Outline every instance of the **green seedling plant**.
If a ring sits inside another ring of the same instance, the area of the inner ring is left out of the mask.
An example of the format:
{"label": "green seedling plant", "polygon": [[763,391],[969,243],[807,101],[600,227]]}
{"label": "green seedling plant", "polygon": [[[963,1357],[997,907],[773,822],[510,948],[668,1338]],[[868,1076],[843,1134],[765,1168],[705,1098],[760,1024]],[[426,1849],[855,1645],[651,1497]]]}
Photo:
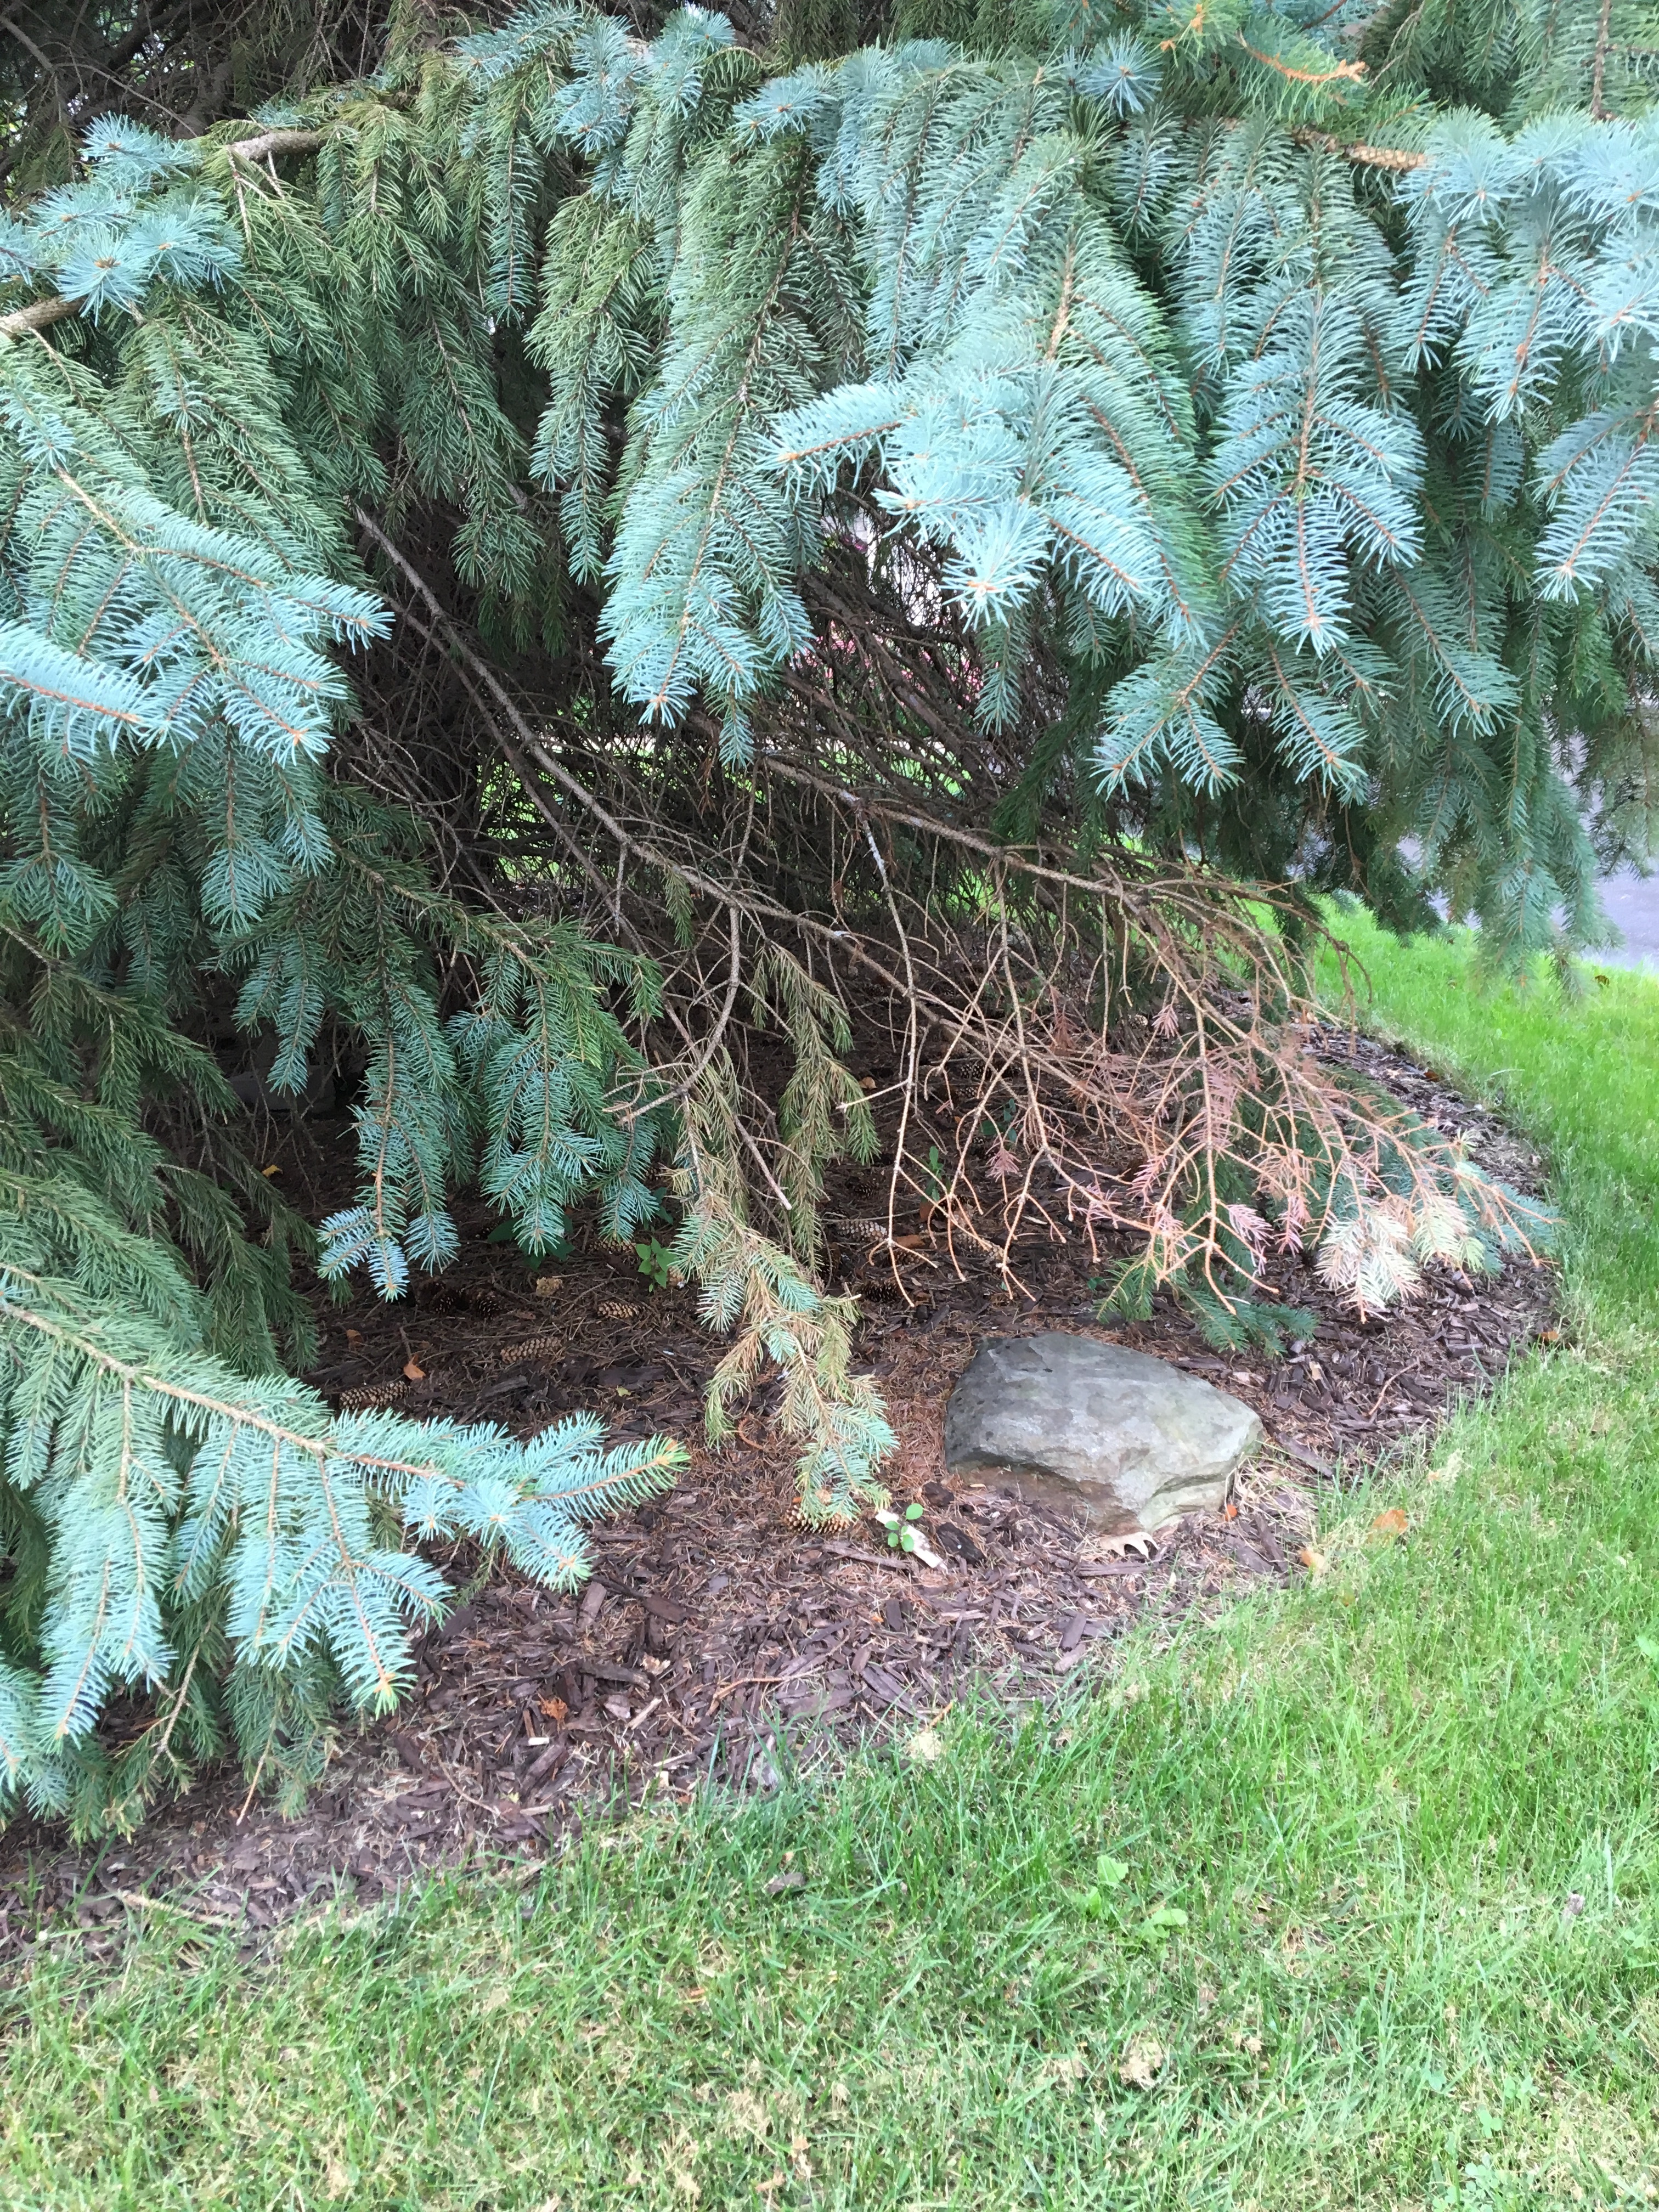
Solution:
{"label": "green seedling plant", "polygon": [[915,1526],[924,1516],[924,1508],[919,1502],[913,1502],[905,1508],[902,1517],[894,1517],[887,1527],[888,1547],[908,1555],[914,1553],[917,1548],[919,1533]]}
{"label": "green seedling plant", "polygon": [[1109,1899],[1127,1883],[1130,1870],[1128,1863],[1103,1852],[1097,1859],[1095,1884],[1078,1898],[1079,1911],[1087,1918],[1104,1917],[1108,1913]]}
{"label": "green seedling plant", "polygon": [[1188,1922],[1186,1911],[1176,1906],[1164,1905],[1153,1909],[1133,1933],[1144,1942],[1161,1946],[1171,1934],[1187,1927]]}
{"label": "green seedling plant", "polygon": [[637,1242],[634,1247],[638,1260],[640,1274],[655,1289],[659,1291],[668,1287],[672,1279],[672,1266],[671,1249],[653,1238]]}
{"label": "green seedling plant", "polygon": [[1189,1918],[1182,1908],[1166,1904],[1158,1905],[1137,1922],[1133,1917],[1133,1901],[1127,1892],[1131,1869],[1127,1863],[1104,1852],[1097,1856],[1094,1883],[1077,1898],[1078,1911],[1086,1918],[1105,1920],[1127,1939],[1160,1948],[1172,1934],[1187,1927]]}
{"label": "green seedling plant", "polygon": [[485,1241],[491,1245],[511,1247],[520,1261],[532,1273],[539,1273],[549,1262],[567,1261],[574,1257],[574,1249],[568,1237],[563,1237],[534,1252],[520,1240],[517,1228],[514,1222],[507,1220],[500,1223],[489,1232]]}

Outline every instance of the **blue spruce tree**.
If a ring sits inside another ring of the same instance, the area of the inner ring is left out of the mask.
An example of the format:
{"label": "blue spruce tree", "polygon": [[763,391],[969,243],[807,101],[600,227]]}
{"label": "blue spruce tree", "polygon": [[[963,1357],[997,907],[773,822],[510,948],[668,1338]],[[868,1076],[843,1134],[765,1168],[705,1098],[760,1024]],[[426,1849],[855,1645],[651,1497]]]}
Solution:
{"label": "blue spruce tree", "polygon": [[[1647,854],[1651,817],[1659,152],[1647,10],[1612,5],[902,4],[860,46],[830,9],[661,13],[650,36],[605,9],[539,3],[450,40],[394,13],[373,76],[328,52],[287,92],[279,40],[240,65],[271,98],[248,115],[201,24],[125,43],[99,19],[100,107],[46,96],[58,23],[11,47],[0,301],[0,1792],[97,1826],[226,1749],[291,1790],[314,1772],[333,1710],[396,1698],[410,1631],[445,1601],[420,1541],[465,1533],[555,1583],[580,1577],[583,1521],[671,1478],[669,1443],[608,1452],[590,1423],[536,1438],[332,1413],[300,1382],[313,1347],[291,1258],[394,1297],[455,1256],[454,1192],[485,1193],[532,1253],[556,1246],[579,1208],[617,1242],[673,1216],[672,1264],[730,1342],[708,1395],[711,1435],[769,1372],[810,1519],[845,1519],[875,1498],[891,1431],[853,1358],[856,1301],[832,1287],[837,1246],[989,1254],[1015,1286],[1030,1235],[1106,1239],[1123,1306],[1174,1285],[1218,1342],[1283,1334],[1251,1288],[1269,1244],[1306,1248],[1362,1306],[1408,1294],[1424,1265],[1483,1266],[1531,1228],[1524,1210],[1419,1125],[1303,1051],[1320,892],[1357,892],[1396,927],[1425,925],[1440,893],[1500,964],[1596,940],[1598,870]],[[325,1048],[358,1060],[356,1200],[316,1225],[287,1208],[246,1158],[213,1041],[223,1007],[296,1092]],[[878,1215],[825,1213],[826,1170],[884,1174]],[[146,1716],[117,1747],[102,1723],[117,1694]],[[891,1074],[854,1074],[860,1036]]]}

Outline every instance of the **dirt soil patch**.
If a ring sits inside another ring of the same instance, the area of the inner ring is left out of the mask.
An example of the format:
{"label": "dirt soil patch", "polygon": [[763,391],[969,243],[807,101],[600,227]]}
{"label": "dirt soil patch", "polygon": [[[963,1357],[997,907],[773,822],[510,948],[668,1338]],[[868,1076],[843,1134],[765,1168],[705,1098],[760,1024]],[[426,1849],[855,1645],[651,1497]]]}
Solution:
{"label": "dirt soil patch", "polygon": [[[51,1826],[18,1822],[0,1840],[0,1972],[58,1939],[111,1952],[139,1916],[167,1912],[241,1930],[250,1945],[304,1904],[349,1892],[368,1905],[429,1871],[507,1852],[538,1859],[574,1826],[658,1793],[682,1801],[703,1783],[761,1790],[874,1730],[916,1732],[972,1689],[1012,1705],[1044,1697],[1132,1626],[1218,1610],[1245,1587],[1293,1576],[1320,1498],[1492,1384],[1531,1337],[1553,1334],[1553,1277],[1525,1261],[1486,1280],[1437,1269],[1407,1310],[1363,1322],[1334,1303],[1304,1259],[1278,1261],[1269,1289],[1321,1317],[1316,1337],[1279,1364],[1217,1358],[1167,1299],[1145,1323],[1102,1326],[1086,1250],[1059,1245],[1020,1255],[1029,1298],[1009,1297],[990,1272],[960,1281],[933,1254],[904,1255],[905,1304],[885,1255],[860,1249],[855,1181],[842,1194],[841,1273],[866,1298],[859,1352],[884,1389],[900,1441],[889,1475],[896,1505],[917,1502],[942,1572],[891,1554],[874,1523],[830,1539],[796,1524],[793,1472],[757,1398],[726,1452],[699,1449],[675,1492],[593,1532],[593,1580],[572,1600],[491,1571],[421,1647],[417,1692],[395,1719],[347,1735],[303,1817],[286,1821],[227,1772],[160,1810],[136,1838],[77,1850]],[[319,1291],[326,1349],[312,1380],[336,1401],[501,1420],[526,1434],[571,1411],[601,1411],[616,1436],[698,1435],[702,1388],[719,1353],[686,1291],[652,1290],[627,1255],[594,1252],[533,1272],[487,1236],[480,1210],[455,1271],[390,1308],[360,1291],[343,1308]],[[1269,1439],[1222,1514],[1190,1517],[1158,1543],[1114,1545],[1053,1514],[944,1479],[941,1431],[945,1400],[980,1339],[1055,1327],[1133,1346],[1215,1381],[1256,1408]],[[1365,1039],[1328,1033],[1318,1049],[1362,1069],[1516,1188],[1538,1191],[1539,1157],[1431,1071]],[[272,1135],[271,1152],[298,1187],[339,1175],[346,1124],[316,1119]],[[458,1552],[448,1571],[465,1585],[477,1562]]]}

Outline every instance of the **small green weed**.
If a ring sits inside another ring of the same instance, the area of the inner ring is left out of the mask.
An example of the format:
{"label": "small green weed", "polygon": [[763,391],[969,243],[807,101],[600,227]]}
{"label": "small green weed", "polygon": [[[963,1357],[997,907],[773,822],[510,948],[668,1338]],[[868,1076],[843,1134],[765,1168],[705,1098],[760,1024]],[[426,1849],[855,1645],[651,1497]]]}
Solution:
{"label": "small green weed", "polygon": [[902,1516],[890,1517],[887,1528],[887,1541],[890,1547],[908,1554],[916,1551],[918,1534],[916,1524],[923,1519],[925,1510],[920,1503],[913,1502],[905,1507]]}
{"label": "small green weed", "polygon": [[638,1261],[640,1274],[655,1289],[663,1290],[668,1286],[672,1278],[673,1266],[671,1249],[653,1238],[636,1243],[634,1247]]}
{"label": "small green weed", "polygon": [[509,1219],[497,1224],[489,1232],[485,1241],[491,1245],[510,1247],[521,1263],[532,1273],[538,1273],[550,1262],[567,1261],[574,1257],[574,1249],[567,1234],[537,1251],[521,1241],[515,1224]]}

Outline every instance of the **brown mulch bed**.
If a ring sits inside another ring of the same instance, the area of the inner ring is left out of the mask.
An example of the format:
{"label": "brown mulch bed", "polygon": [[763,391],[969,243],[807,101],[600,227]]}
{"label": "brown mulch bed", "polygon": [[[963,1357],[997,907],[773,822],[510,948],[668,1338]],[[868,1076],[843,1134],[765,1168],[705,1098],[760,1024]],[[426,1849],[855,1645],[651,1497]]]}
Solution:
{"label": "brown mulch bed", "polygon": [[[1215,1357],[1173,1304],[1159,1299],[1148,1322],[1102,1327],[1085,1252],[1035,1247],[1021,1267],[1030,1299],[908,1259],[904,1304],[885,1261],[845,1255],[847,1279],[866,1297],[860,1359],[879,1378],[900,1441],[889,1477],[897,1505],[918,1500],[943,1572],[894,1556],[869,1524],[830,1539],[795,1524],[793,1472],[756,1403],[726,1453],[698,1449],[675,1492],[593,1532],[593,1580],[568,1600],[495,1571],[423,1643],[416,1693],[394,1721],[349,1735],[302,1818],[288,1822],[228,1774],[209,1779],[129,1841],[77,1850],[51,1827],[19,1822],[0,1839],[0,1968],[57,1925],[98,1954],[161,1899],[210,1926],[238,1926],[250,1943],[311,1898],[381,1899],[429,1870],[509,1852],[539,1857],[574,1826],[656,1793],[682,1801],[702,1783],[761,1789],[872,1730],[918,1729],[971,1689],[1012,1704],[1050,1694],[1092,1651],[1139,1623],[1217,1610],[1244,1588],[1292,1575],[1324,1489],[1349,1480],[1493,1382],[1529,1338],[1552,1331],[1553,1277],[1524,1261],[1486,1281],[1441,1271],[1404,1311],[1363,1322],[1334,1304],[1304,1261],[1280,1261],[1271,1290],[1321,1316],[1316,1340],[1279,1365]],[[604,1252],[550,1266],[551,1285],[483,1239],[481,1213],[455,1273],[390,1308],[360,1292],[343,1309],[319,1295],[325,1350],[313,1378],[329,1395],[504,1422],[526,1434],[571,1410],[602,1410],[617,1436],[697,1432],[702,1386],[718,1353],[684,1291],[656,1291]],[[1043,1510],[944,1479],[941,1433],[945,1401],[980,1338],[1059,1327],[1142,1348],[1213,1380],[1255,1407],[1269,1438],[1224,1515],[1190,1517],[1162,1542],[1124,1549]],[[1435,1074],[1369,1040],[1328,1034],[1319,1049],[1361,1067],[1516,1188],[1539,1188],[1538,1156]],[[276,1157],[313,1184],[332,1129],[316,1121],[283,1134]]]}

